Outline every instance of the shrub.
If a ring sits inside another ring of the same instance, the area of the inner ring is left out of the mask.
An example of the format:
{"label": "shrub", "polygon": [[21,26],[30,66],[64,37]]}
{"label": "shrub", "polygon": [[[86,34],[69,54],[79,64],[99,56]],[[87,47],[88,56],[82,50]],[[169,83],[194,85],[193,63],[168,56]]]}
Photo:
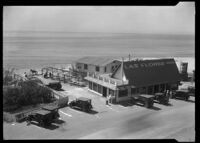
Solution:
{"label": "shrub", "polygon": [[40,86],[36,83],[32,81],[25,81],[23,82],[22,82],[20,87],[5,87],[3,91],[3,103],[4,109],[11,111],[11,109],[4,107],[13,106],[17,106],[18,108],[21,107],[29,105],[35,105],[41,103],[47,103],[51,102],[53,97],[52,94],[51,90],[48,89],[48,88]]}

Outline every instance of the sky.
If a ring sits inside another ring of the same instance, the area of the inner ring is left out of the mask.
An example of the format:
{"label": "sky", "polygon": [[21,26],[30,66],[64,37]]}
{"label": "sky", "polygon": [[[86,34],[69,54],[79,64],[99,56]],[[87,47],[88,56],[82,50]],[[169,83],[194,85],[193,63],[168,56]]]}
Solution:
{"label": "sky", "polygon": [[3,31],[51,31],[74,32],[92,32],[115,33],[145,33],[172,34],[190,34],[194,35],[195,31],[195,2],[182,2],[175,6],[3,6]]}

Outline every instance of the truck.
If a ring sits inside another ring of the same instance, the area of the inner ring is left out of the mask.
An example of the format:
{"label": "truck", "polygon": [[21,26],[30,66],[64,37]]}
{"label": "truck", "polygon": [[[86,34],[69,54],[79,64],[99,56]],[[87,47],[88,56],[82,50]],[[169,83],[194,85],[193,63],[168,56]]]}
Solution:
{"label": "truck", "polygon": [[135,95],[131,97],[132,101],[134,104],[138,102],[143,104],[146,108],[150,108],[153,107],[154,101],[154,95],[142,94],[137,94],[139,95]]}
{"label": "truck", "polygon": [[82,111],[86,112],[90,112],[91,111],[93,107],[91,103],[91,99],[84,97],[81,97],[77,98],[78,99],[72,101],[69,103],[69,107],[82,110]]}
{"label": "truck", "polygon": [[45,106],[38,110],[34,111],[27,115],[26,119],[27,125],[30,125],[32,122],[33,121],[38,123],[40,127],[41,125],[42,127],[51,125],[51,123],[58,119],[60,116],[58,112],[58,108],[55,106],[47,106],[49,105]]}

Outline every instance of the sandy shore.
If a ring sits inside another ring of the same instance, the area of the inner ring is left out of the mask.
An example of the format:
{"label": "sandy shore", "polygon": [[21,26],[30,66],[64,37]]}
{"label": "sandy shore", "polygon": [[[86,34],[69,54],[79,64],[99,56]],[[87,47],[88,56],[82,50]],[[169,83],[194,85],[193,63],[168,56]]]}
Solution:
{"label": "sandy shore", "polygon": [[[195,58],[193,57],[166,57],[169,58],[174,58],[176,62],[178,69],[180,70],[181,61],[182,62],[187,62],[188,64],[188,73],[192,73],[193,70],[195,70]],[[57,68],[67,69],[69,68],[71,64],[52,64],[54,65],[49,64],[45,66],[37,66],[33,65],[32,68],[33,69],[38,71],[41,72],[41,69],[44,67],[49,67],[51,66]],[[29,72],[30,70],[30,68],[15,68],[16,73],[20,74],[24,74],[24,72]],[[141,58],[144,59],[157,59],[159,58],[155,58],[151,57],[153,58]],[[161,56],[160,58],[162,58]]]}

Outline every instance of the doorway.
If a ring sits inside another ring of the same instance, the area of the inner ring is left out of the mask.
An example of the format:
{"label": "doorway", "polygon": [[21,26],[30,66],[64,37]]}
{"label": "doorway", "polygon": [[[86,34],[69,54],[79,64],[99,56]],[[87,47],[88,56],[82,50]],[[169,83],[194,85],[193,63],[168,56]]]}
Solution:
{"label": "doorway", "polygon": [[103,86],[103,97],[106,97],[107,95],[107,88]]}

